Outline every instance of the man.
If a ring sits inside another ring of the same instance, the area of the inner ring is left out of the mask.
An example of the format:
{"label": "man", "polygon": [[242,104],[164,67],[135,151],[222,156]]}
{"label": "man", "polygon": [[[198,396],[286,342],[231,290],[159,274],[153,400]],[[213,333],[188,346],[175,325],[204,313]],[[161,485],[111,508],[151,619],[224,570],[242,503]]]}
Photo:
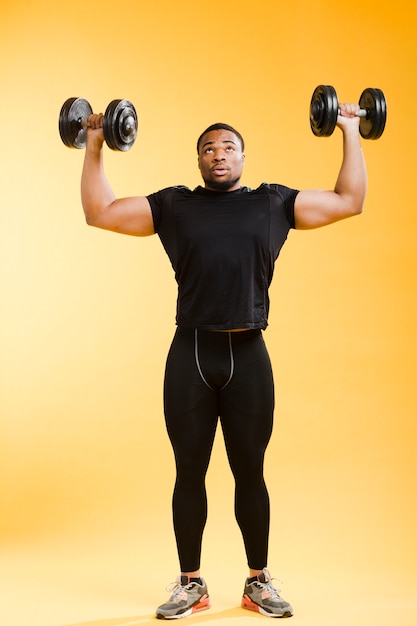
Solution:
{"label": "man", "polygon": [[249,569],[242,600],[242,607],[273,617],[287,617],[293,614],[292,606],[280,597],[267,568],[269,521],[269,499],[263,476],[264,455],[272,432],[274,393],[272,370],[262,334],[268,323],[269,298],[268,291],[277,257],[290,229],[309,229],[322,226],[361,213],[367,186],[366,168],[360,144],[358,105],[341,103],[338,125],[343,134],[343,160],[334,190],[296,190],[280,185],[263,185],[254,190],[241,186],[240,181],[245,158],[243,137],[228,124],[215,124],[204,131],[198,141],[198,164],[204,183],[193,191],[185,187],[171,187],[150,195],[116,199],[104,174],[102,151],[103,142],[102,115],[92,115],[88,121],[87,143],[81,185],[82,201],[87,224],[136,237],[158,234],[171,261],[178,284],[177,327],[167,360],[164,387],[164,405],[167,430],[174,450],[177,475],[173,498],[173,518],[181,571],[168,602],[157,608],[157,618],[176,619],[210,607],[207,585],[200,575],[200,552],[207,511],[205,480],[217,423],[220,417],[229,462],[235,481],[235,514],[243,537]]}

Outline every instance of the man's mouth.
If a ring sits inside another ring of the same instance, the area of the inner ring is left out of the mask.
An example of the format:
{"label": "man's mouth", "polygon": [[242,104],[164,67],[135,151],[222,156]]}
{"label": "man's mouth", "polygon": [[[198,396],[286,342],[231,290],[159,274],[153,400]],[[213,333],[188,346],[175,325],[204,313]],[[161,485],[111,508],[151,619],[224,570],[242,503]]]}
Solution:
{"label": "man's mouth", "polygon": [[227,167],[223,166],[217,166],[211,169],[212,173],[213,173],[220,176],[225,174],[229,171]]}

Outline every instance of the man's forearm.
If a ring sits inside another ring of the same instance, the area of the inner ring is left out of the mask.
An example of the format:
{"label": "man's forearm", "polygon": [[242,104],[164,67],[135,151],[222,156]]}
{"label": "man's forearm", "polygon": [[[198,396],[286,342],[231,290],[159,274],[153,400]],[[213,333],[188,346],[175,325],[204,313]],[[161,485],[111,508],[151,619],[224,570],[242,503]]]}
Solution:
{"label": "man's forearm", "polygon": [[341,167],[334,190],[339,195],[348,198],[351,204],[352,208],[360,212],[364,203],[367,187],[367,175],[366,166],[362,150],[359,133],[354,128],[350,127],[344,129],[343,140],[343,158]]}
{"label": "man's forearm", "polygon": [[95,145],[91,146],[87,144],[81,179],[81,200],[87,223],[93,225],[95,221],[116,198],[105,175],[103,167],[103,157],[102,150]]}

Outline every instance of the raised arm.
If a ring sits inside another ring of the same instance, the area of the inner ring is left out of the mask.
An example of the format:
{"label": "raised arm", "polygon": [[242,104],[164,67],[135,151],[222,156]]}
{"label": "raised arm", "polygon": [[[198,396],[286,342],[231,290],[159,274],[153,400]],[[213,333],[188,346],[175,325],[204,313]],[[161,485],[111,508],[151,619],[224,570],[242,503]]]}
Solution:
{"label": "raised arm", "polygon": [[358,214],[362,212],[367,186],[367,172],[360,141],[359,128],[360,119],[357,115],[360,105],[350,104],[340,104],[340,113],[337,124],[343,133],[343,158],[341,168],[333,191],[317,190],[308,190],[300,191],[295,201],[295,224],[297,229],[310,229],[320,227]]}
{"label": "raised arm", "polygon": [[88,120],[87,141],[81,181],[81,199],[87,223],[92,226],[124,234],[139,236],[146,236],[154,234],[154,225],[150,206],[146,197],[140,196],[116,199],[104,172],[103,163],[103,149],[104,137],[102,127],[102,114],[90,116]]}

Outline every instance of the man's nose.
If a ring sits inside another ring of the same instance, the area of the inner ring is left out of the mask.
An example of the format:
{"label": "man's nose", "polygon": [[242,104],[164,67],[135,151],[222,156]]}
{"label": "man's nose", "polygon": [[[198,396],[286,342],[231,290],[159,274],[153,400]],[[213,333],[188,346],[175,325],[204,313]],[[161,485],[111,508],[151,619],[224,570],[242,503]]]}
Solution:
{"label": "man's nose", "polygon": [[225,160],[225,157],[223,152],[216,152],[214,155],[214,159],[216,162],[219,161]]}

